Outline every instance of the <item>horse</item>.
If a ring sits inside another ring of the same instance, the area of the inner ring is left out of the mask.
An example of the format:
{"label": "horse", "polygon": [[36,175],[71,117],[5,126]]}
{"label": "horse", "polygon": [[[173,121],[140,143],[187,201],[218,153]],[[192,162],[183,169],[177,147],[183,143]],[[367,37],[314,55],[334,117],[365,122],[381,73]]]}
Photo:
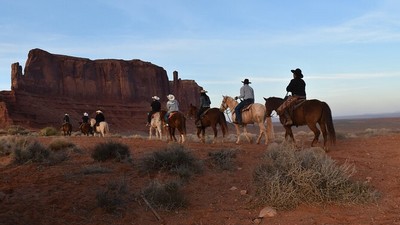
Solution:
{"label": "horse", "polygon": [[99,134],[100,136],[105,137],[105,135],[109,133],[109,127],[108,123],[104,121],[100,122],[98,126],[95,126],[96,122],[97,121],[93,118],[90,119],[90,124],[92,128],[92,129],[94,132]]}
{"label": "horse", "polygon": [[82,134],[89,136],[91,133],[93,136],[93,133],[91,125],[89,123],[85,123],[79,122],[80,126],[80,130]]}
{"label": "horse", "polygon": [[152,116],[149,128],[149,140],[151,140],[153,136],[153,133],[155,133],[155,137],[161,140],[162,140],[163,118],[162,120],[161,112],[157,112],[152,115]]}
{"label": "horse", "polygon": [[64,136],[69,135],[67,136],[71,136],[72,128],[72,127],[71,123],[67,122],[65,122],[61,127],[61,131],[62,131]]}
{"label": "horse", "polygon": [[[248,141],[252,143],[251,139],[248,135],[247,129],[246,128],[247,124],[252,124],[257,123],[259,127],[259,134],[257,140],[257,144],[259,144],[263,134],[264,134],[265,138],[265,143],[267,146],[269,138],[274,139],[274,134],[271,117],[267,117],[266,110],[265,106],[259,103],[254,103],[244,108],[242,114],[243,132]],[[229,108],[232,113],[232,118],[235,118],[234,110],[238,103],[236,100],[229,96],[223,96],[223,99],[220,108],[221,111],[225,111]],[[234,124],[236,129],[237,137],[236,145],[240,143],[240,129],[238,124]],[[265,126],[265,120],[267,123],[267,129]]]}
{"label": "horse", "polygon": [[[285,140],[289,136],[293,142],[295,142],[291,126],[300,126],[307,125],[311,129],[314,134],[314,138],[311,144],[311,148],[318,142],[319,136],[322,130],[322,134],[324,139],[323,145],[325,150],[328,150],[327,145],[328,137],[331,144],[336,144],[336,138],[335,129],[333,123],[331,110],[329,106],[326,102],[320,101],[316,99],[306,100],[299,104],[294,106],[293,112],[291,116],[293,123],[292,125],[284,125],[283,117],[279,119],[281,123],[285,129]],[[265,105],[267,109],[267,114],[271,115],[272,111],[277,109],[285,100],[281,98],[275,97],[265,98]],[[320,132],[317,126],[317,122],[321,130]]]}
{"label": "horse", "polygon": [[[227,123],[224,115],[223,112],[221,112],[219,108],[210,108],[205,111],[200,117],[201,127],[197,127],[197,134],[198,138],[203,142],[201,143],[205,143],[205,128],[211,126],[214,132],[214,136],[213,143],[215,143],[217,138],[217,124],[219,124],[221,128],[223,135],[224,138],[228,131]],[[200,133],[202,134],[200,137]]]}
{"label": "horse", "polygon": [[187,117],[190,119],[196,118],[198,110],[198,108],[191,103],[190,102],[189,109],[189,110],[187,114]]}
{"label": "horse", "polygon": [[177,129],[180,133],[180,138],[179,142],[182,143],[186,142],[185,141],[186,131],[186,119],[183,113],[179,111],[175,111],[177,112],[172,112],[169,114],[168,123],[168,129],[169,133],[170,141],[174,141],[176,142],[177,140],[175,136],[175,129]]}

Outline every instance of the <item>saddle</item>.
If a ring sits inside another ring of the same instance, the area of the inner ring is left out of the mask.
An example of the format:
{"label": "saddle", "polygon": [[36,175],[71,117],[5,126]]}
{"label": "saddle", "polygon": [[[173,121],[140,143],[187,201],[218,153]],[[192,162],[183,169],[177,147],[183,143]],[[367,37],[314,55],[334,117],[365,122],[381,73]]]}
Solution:
{"label": "saddle", "polygon": [[298,99],[290,105],[287,109],[291,118],[293,119],[294,110],[298,108],[304,103],[305,103],[306,99],[300,98],[302,99]]}
{"label": "saddle", "polygon": [[209,108],[203,112],[200,116],[201,119],[211,108]]}

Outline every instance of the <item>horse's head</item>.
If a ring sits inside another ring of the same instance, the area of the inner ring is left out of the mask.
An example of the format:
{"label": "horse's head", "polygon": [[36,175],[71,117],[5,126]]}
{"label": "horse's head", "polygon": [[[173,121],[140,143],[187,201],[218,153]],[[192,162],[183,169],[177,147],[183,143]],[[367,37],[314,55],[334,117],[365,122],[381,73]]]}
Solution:
{"label": "horse's head", "polygon": [[283,102],[284,100],[281,98],[276,97],[272,97],[266,98],[264,96],[266,110],[266,114],[269,116],[271,116],[272,112],[273,111],[277,109]]}
{"label": "horse's head", "polygon": [[96,121],[93,117],[92,119],[91,117],[90,122],[91,127],[93,127],[96,123]]}
{"label": "horse's head", "polygon": [[224,111],[228,108],[232,109],[238,104],[237,101],[232,98],[233,97],[227,96],[223,96],[223,99],[221,103],[220,110],[220,111]]}

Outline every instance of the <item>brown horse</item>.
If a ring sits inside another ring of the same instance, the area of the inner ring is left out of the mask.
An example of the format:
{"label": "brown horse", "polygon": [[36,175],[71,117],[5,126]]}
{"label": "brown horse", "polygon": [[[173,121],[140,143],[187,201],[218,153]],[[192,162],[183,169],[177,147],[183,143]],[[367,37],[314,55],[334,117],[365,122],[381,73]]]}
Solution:
{"label": "brown horse", "polygon": [[95,134],[93,133],[91,125],[89,123],[85,123],[79,122],[80,126],[80,130],[82,134],[89,136],[90,134],[93,135]]}
{"label": "brown horse", "polygon": [[[268,143],[269,138],[274,139],[274,134],[271,117],[267,117],[266,110],[265,106],[259,103],[255,103],[248,107],[244,107],[247,109],[242,112],[243,132],[245,136],[250,143],[253,142],[249,136],[246,128],[247,124],[252,124],[257,123],[259,127],[259,134],[257,140],[257,144],[259,144],[263,134],[264,134],[265,138],[265,144],[269,144]],[[233,114],[235,107],[239,104],[236,100],[229,96],[223,96],[223,98],[220,109],[224,111],[228,109],[232,112],[232,117],[234,118],[236,114]],[[236,144],[240,144],[240,130],[238,124],[234,124],[236,129],[237,135],[237,139]],[[267,123],[267,129],[265,126],[265,120]]]}
{"label": "brown horse", "polygon": [[191,103],[190,102],[189,109],[187,114],[187,118],[191,119],[196,118],[198,110],[198,108]]}
{"label": "brown horse", "polygon": [[[326,143],[327,145],[328,136],[331,144],[335,144],[336,140],[336,136],[334,127],[332,119],[332,115],[331,110],[327,103],[314,99],[310,100],[307,100],[300,104],[295,106],[292,114],[291,115],[293,124],[288,126],[284,125],[283,118],[280,118],[280,123],[281,122],[286,131],[285,135],[285,139],[289,136],[293,142],[295,142],[291,126],[299,126],[306,125],[312,130],[314,134],[314,138],[311,144],[312,148],[318,142],[319,136],[322,130],[322,134],[324,139],[324,149],[328,151]],[[277,109],[284,101],[284,99],[276,97],[271,97],[269,98],[265,98],[265,105],[267,109],[267,114],[271,115],[272,111]],[[317,122],[321,130],[320,132],[317,126]]]}
{"label": "brown horse", "polygon": [[180,133],[180,138],[179,142],[182,143],[186,142],[185,141],[186,131],[186,119],[183,113],[179,111],[177,112],[172,112],[169,114],[168,123],[168,129],[171,142],[172,141],[177,141],[176,137],[175,136],[175,129],[177,129]]}
{"label": "brown horse", "polygon": [[62,131],[64,136],[69,135],[67,136],[71,136],[72,128],[72,127],[71,123],[67,122],[65,123],[61,126],[61,131]]}
{"label": "brown horse", "polygon": [[[227,123],[224,115],[223,112],[221,112],[219,108],[211,108],[207,110],[200,116],[201,127],[197,127],[197,135],[200,140],[204,143],[205,143],[205,128],[211,126],[214,132],[214,138],[213,143],[215,143],[217,138],[217,124],[219,124],[221,128],[223,135],[224,138],[228,131]],[[201,132],[202,136],[199,136]]]}

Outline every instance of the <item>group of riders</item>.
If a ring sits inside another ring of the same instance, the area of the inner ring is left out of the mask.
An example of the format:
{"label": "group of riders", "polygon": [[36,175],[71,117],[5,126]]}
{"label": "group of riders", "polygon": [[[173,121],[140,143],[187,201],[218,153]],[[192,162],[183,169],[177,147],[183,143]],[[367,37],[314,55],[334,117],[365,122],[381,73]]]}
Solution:
{"label": "group of riders", "polygon": [[[94,128],[100,124],[100,122],[101,122],[105,121],[105,117],[103,112],[101,110],[97,110],[96,113],[95,119],[96,123],[95,122]],[[89,118],[89,114],[86,112],[84,112],[82,118],[81,118],[82,120],[80,124],[80,129],[87,124],[91,125],[90,124]],[[65,123],[70,123],[70,115],[66,113],[64,116],[63,121]],[[92,133],[93,135],[93,129],[90,125],[89,128],[90,127],[89,133]]]}
{"label": "group of riders", "polygon": [[[306,100],[306,94],[305,90],[306,86],[301,69],[297,68],[298,69],[291,70],[293,77],[290,82],[286,88],[287,93],[291,92],[291,95],[287,95],[287,97],[283,104],[276,110],[278,114],[282,120],[284,124],[288,126],[293,124],[290,114],[290,110],[295,103],[299,100]],[[240,99],[241,101],[236,107],[234,111],[235,117],[234,123],[242,126],[242,110],[247,106],[254,103],[254,89],[250,86],[251,82],[247,78],[242,81],[243,85],[240,89],[240,95],[236,96],[235,99],[236,100]],[[210,108],[211,102],[206,90],[202,89],[200,92],[200,100],[199,98],[200,105],[196,115],[195,124],[198,128],[202,126],[201,121],[201,116],[206,110]],[[168,125],[168,120],[169,116],[172,112],[179,111],[179,104],[174,95],[170,94],[167,97],[168,101],[166,105],[167,109],[167,112],[164,117],[167,127]],[[148,114],[147,122],[146,126],[150,126],[151,119],[153,114],[161,111],[161,107],[160,98],[157,96],[152,96],[151,110]]]}

